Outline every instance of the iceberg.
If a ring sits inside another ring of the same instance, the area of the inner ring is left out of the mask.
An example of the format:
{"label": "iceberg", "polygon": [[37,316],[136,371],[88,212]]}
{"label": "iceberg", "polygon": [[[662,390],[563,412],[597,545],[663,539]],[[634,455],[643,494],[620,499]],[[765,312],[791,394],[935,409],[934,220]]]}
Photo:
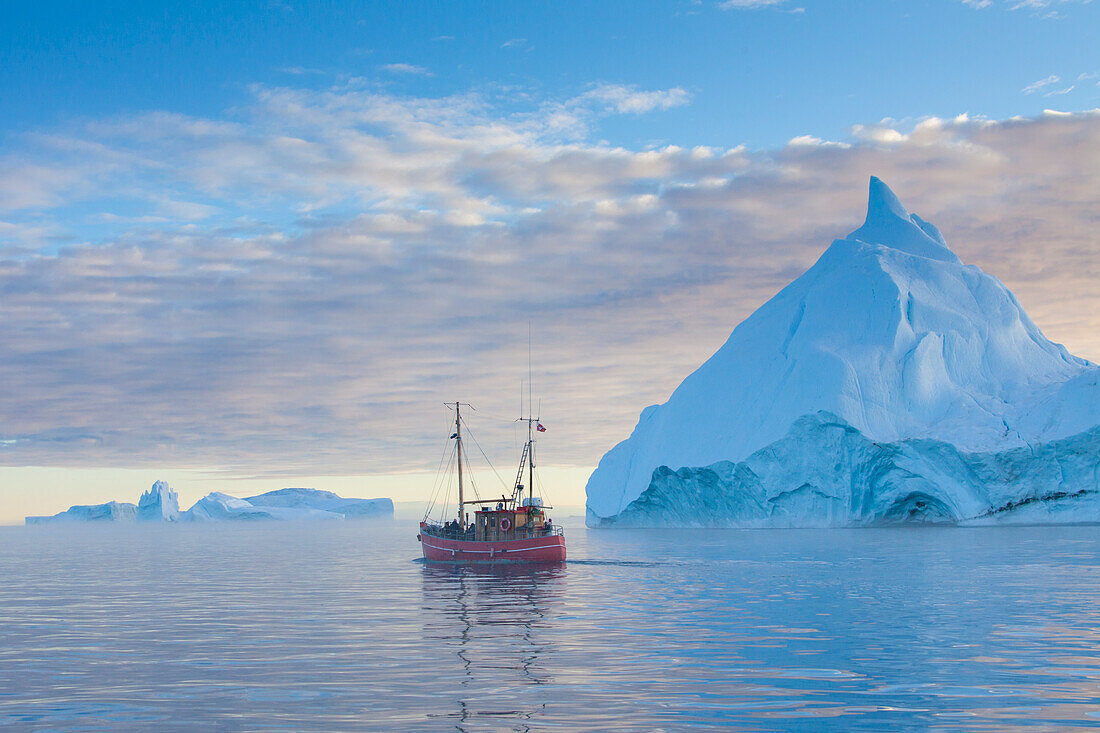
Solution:
{"label": "iceberg", "polygon": [[365,499],[351,498],[343,498],[332,492],[310,488],[285,488],[245,499],[254,506],[274,508],[305,508],[337,513],[348,519],[393,519],[394,509],[392,500],[388,498]]}
{"label": "iceberg", "polygon": [[76,505],[63,512],[50,516],[27,516],[24,524],[31,525],[53,523],[82,522],[125,522],[134,521],[137,517],[137,505],[112,501],[104,504],[94,505]]}
{"label": "iceberg", "polygon": [[178,521],[179,515],[178,494],[169,487],[168,482],[157,480],[148,491],[143,493],[137,506],[137,520],[142,521]]}
{"label": "iceberg", "polygon": [[343,514],[307,507],[257,506],[247,500],[234,497],[218,492],[212,492],[199,501],[186,512],[181,515],[181,520],[191,522],[214,521],[296,520],[340,520],[344,518]]}
{"label": "iceberg", "polygon": [[750,527],[865,526],[900,524],[1082,523],[1100,521],[1100,487],[1097,483],[1096,464],[1100,449],[1100,426],[1078,435],[1027,448],[1014,448],[999,452],[967,453],[946,442],[929,439],[912,439],[891,443],[875,442],[835,415],[821,412],[799,419],[784,438],[760,450],[741,462],[719,462],[702,468],[657,468],[647,489],[620,513],[601,522],[605,526],[669,526]]}
{"label": "iceberg", "polygon": [[644,409],[633,433],[603,456],[586,487],[588,525],[846,526],[890,522],[1096,521],[1098,512],[1100,368],[1047,339],[1000,280],[958,259],[936,227],[908,211],[884,182],[871,177],[866,222],[832,244],[813,266],[736,327],[724,345],[674,391],[666,403]]}
{"label": "iceberg", "polygon": [[186,522],[274,520],[294,521],[305,520],[381,519],[393,519],[394,504],[390,498],[365,499],[343,498],[332,492],[308,488],[286,488],[243,499],[215,491],[202,498],[185,512],[180,513],[177,493],[164,481],[156,481],[149,490],[142,494],[137,505],[115,502],[92,506],[74,506],[65,512],[50,516],[27,516],[25,524],[41,524],[49,522],[101,522],[105,521]]}

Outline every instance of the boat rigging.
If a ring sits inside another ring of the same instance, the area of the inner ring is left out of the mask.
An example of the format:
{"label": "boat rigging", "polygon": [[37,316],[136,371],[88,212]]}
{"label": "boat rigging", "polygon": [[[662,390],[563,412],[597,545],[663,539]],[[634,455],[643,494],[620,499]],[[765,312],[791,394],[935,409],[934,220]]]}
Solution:
{"label": "boat rigging", "polygon": [[[521,420],[527,422],[528,436],[523,448],[511,496],[502,496],[498,502],[466,498],[465,464],[462,407],[469,404],[457,402],[447,404],[455,410],[454,430],[450,437],[455,443],[454,455],[458,489],[456,518],[443,524],[429,521],[428,516],[434,503],[429,506],[418,535],[425,559],[432,561],[470,562],[560,562],[565,560],[565,540],[561,528],[553,524],[545,511],[552,508],[535,495],[535,433],[546,431],[537,417],[530,414]],[[470,505],[477,505],[472,523],[466,507]],[[526,472],[527,484],[522,483]]]}

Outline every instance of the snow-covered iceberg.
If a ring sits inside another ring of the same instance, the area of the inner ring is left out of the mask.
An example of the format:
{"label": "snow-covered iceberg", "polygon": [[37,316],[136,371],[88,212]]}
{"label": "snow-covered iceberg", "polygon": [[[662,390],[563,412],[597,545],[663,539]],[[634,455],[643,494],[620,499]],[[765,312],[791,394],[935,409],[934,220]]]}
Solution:
{"label": "snow-covered iceberg", "polygon": [[94,505],[76,505],[63,512],[50,516],[26,516],[25,521],[26,525],[53,523],[72,522],[128,522],[135,521],[137,517],[137,506],[131,503],[124,503],[113,501],[104,504]]}
{"label": "snow-covered iceberg", "polygon": [[137,520],[142,521],[178,521],[180,512],[179,513],[178,494],[170,488],[167,482],[158,480],[152,486],[149,491],[143,493],[137,506]]}
{"label": "snow-covered iceberg", "polygon": [[389,498],[373,499],[343,498],[331,492],[316,489],[288,488],[242,499],[216,492],[207,495],[181,516],[182,521],[294,520],[333,520],[366,518],[393,519],[393,503]]}
{"label": "snow-covered iceberg", "polygon": [[310,488],[285,488],[246,498],[254,506],[295,509],[305,508],[341,514],[345,519],[393,519],[394,509],[392,500],[388,498],[362,499],[354,498],[343,498],[332,492]]}
{"label": "snow-covered iceberg", "polygon": [[256,506],[249,501],[218,492],[212,492],[199,501],[180,517],[182,521],[242,521],[265,520],[342,520],[343,514],[305,507],[276,507]]}
{"label": "snow-covered iceberg", "polygon": [[767,526],[845,525],[892,521],[1096,521],[1098,512],[1100,369],[1045,338],[1007,288],[998,279],[960,261],[934,226],[909,213],[885,184],[872,177],[866,223],[847,237],[833,242],[817,263],[738,326],[721,349],[678,387],[665,404],[644,409],[632,435],[605,455],[586,486],[588,524]]}

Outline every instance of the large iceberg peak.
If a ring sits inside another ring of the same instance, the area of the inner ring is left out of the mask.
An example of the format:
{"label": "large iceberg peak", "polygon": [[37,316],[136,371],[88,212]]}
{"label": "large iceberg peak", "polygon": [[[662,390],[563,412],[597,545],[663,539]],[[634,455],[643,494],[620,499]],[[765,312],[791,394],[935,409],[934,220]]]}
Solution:
{"label": "large iceberg peak", "polygon": [[1100,370],[1045,338],[1008,289],[994,277],[960,261],[935,227],[909,212],[882,180],[872,177],[865,225],[830,246],[817,263],[738,325],[722,347],[673,391],[666,403],[645,409],[631,435],[605,454],[587,484],[588,519],[596,524],[621,512],[651,486],[655,469],[703,468],[722,461],[737,463],[782,438],[801,417],[823,411],[837,416],[872,442],[895,444],[914,439],[938,440],[964,453],[1000,453],[1067,438],[1100,424]]}
{"label": "large iceberg peak", "polygon": [[876,176],[871,176],[869,185],[868,209],[865,223],[871,222],[888,217],[899,218],[906,221],[910,220],[910,214],[896,195],[885,182]]}
{"label": "large iceberg peak", "polygon": [[938,229],[915,214],[911,214],[887,184],[873,175],[870,179],[867,212],[864,224],[848,235],[847,239],[887,247],[921,257],[955,263],[962,262],[947,246]]}

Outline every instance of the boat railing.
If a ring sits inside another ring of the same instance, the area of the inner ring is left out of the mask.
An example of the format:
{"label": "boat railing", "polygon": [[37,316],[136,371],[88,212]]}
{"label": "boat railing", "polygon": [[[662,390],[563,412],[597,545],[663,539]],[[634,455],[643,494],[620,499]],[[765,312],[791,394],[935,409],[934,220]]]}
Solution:
{"label": "boat railing", "polygon": [[[523,527],[500,533],[504,537],[498,537],[493,539],[523,539],[553,536],[561,536],[565,533],[560,525],[552,525],[548,527],[539,527],[531,528]],[[464,531],[460,529],[431,524],[424,526],[422,532],[430,536],[445,539],[468,541],[476,541],[475,531],[472,527]]]}
{"label": "boat railing", "polygon": [[426,525],[422,530],[424,534],[435,537],[444,539],[467,540],[474,540],[474,531],[472,528],[468,530],[454,529],[437,525]]}

